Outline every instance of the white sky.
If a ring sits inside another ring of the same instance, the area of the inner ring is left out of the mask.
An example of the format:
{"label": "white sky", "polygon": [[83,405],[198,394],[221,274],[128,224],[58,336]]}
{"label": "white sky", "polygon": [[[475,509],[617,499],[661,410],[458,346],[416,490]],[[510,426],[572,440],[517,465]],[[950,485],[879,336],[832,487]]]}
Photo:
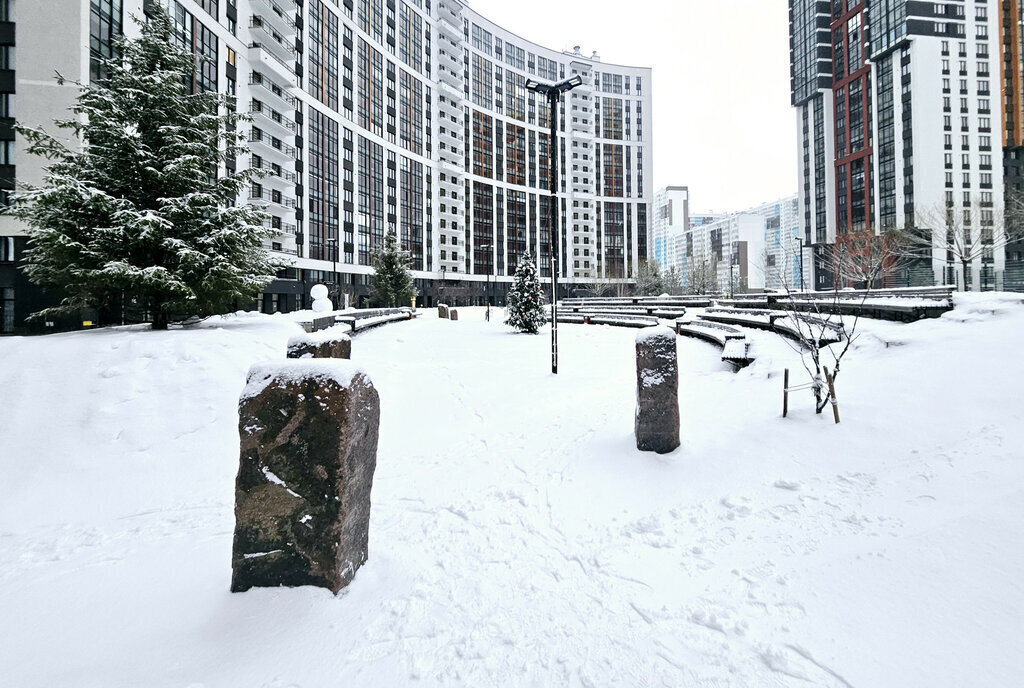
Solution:
{"label": "white sky", "polygon": [[789,104],[788,7],[783,0],[524,0],[468,0],[473,9],[508,30],[551,49],[569,49],[578,44],[586,57],[596,50],[604,62],[653,67],[654,189],[676,184],[690,187],[691,211],[737,211],[797,192],[796,114]]}

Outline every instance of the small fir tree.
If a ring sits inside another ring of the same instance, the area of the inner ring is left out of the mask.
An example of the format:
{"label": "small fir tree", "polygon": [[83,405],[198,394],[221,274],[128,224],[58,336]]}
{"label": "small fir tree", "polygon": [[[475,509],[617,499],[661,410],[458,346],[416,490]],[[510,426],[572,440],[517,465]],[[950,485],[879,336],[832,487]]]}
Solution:
{"label": "small fir tree", "polygon": [[520,261],[517,267],[513,284],[507,296],[507,317],[505,324],[510,326],[521,332],[536,334],[545,321],[545,315],[542,303],[542,293],[535,263],[530,253],[526,253]]}
{"label": "small fir tree", "polygon": [[373,253],[373,263],[374,271],[372,285],[372,300],[375,305],[385,307],[407,306],[416,292],[409,266],[411,261],[409,252],[399,248],[394,231],[386,233],[383,247]]}
{"label": "small fir tree", "polygon": [[240,153],[244,139],[232,101],[214,92],[188,93],[197,66],[194,56],[177,43],[170,17],[158,2],[139,39],[119,41],[116,58],[102,60],[106,80],[90,85],[80,84],[73,118],[54,122],[69,142],[39,129],[19,126],[31,153],[49,159],[42,186],[23,186],[9,212],[30,225],[25,272],[37,284],[58,289],[65,296],[59,306],[36,315],[75,311],[84,307],[110,309],[119,301],[133,303],[148,312],[155,329],[165,329],[170,319],[226,312],[241,302],[251,302],[279,268],[262,245],[275,232],[265,227],[266,213],[259,207],[234,204],[258,173],[250,169],[217,177],[219,163]]}

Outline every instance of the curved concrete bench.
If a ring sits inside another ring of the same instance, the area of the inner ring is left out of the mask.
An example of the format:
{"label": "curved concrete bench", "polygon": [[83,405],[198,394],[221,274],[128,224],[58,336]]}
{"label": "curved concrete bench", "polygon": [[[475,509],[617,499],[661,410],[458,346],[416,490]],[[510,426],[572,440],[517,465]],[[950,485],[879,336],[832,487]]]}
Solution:
{"label": "curved concrete bench", "polygon": [[[579,324],[605,325],[640,328],[661,324],[657,318],[644,315],[620,314],[597,314],[569,313],[559,310],[558,317],[558,323]],[[550,313],[546,317],[550,321]]]}
{"label": "curved concrete bench", "polygon": [[661,297],[641,296],[639,297],[611,297],[589,298],[574,298],[559,300],[559,307],[595,307],[599,308],[611,306],[639,307],[657,309],[667,309],[693,307],[704,307],[712,304],[712,296],[683,296]]}
{"label": "curved concrete bench", "polygon": [[[711,309],[700,316],[702,320],[732,325],[736,325],[773,332],[801,342],[802,335],[790,320],[791,314],[780,311],[760,311],[748,314],[747,310],[717,308]],[[825,335],[819,339],[819,346],[825,346],[841,341],[844,337],[844,331],[841,324],[797,314],[800,319],[809,324],[823,328]]]}
{"label": "curved concrete bench", "polygon": [[348,312],[334,317],[335,323],[348,325],[352,334],[353,334],[397,321],[411,320],[419,314],[415,310],[407,308],[373,309],[367,309]]}
{"label": "curved concrete bench", "polygon": [[582,306],[567,306],[560,303],[559,310],[587,315],[629,315],[652,316],[657,318],[674,319],[684,316],[687,311],[685,307],[674,307],[670,308],[620,305],[599,307],[590,305]]}
{"label": "curved concrete bench", "polygon": [[[949,286],[862,290],[848,290],[820,292],[804,292],[787,295],[772,294],[767,296],[768,305],[785,304],[786,308],[802,312],[860,316],[873,319],[907,322],[914,322],[921,319],[936,318],[953,309],[952,298],[954,288]],[[737,307],[745,308],[750,307],[737,302]]]}
{"label": "curved concrete bench", "polygon": [[698,319],[691,321],[676,320],[676,334],[700,339],[719,346],[722,350],[722,360],[741,368],[747,366],[756,359],[750,355],[751,343],[747,337],[740,329],[726,324]]}

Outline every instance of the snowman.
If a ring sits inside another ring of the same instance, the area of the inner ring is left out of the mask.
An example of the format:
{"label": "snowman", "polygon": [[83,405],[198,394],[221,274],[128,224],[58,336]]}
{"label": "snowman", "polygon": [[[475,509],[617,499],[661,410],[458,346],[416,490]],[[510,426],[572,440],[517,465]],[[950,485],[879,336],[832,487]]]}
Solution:
{"label": "snowman", "polygon": [[332,311],[334,307],[331,301],[328,297],[328,288],[322,284],[318,284],[313,286],[310,292],[312,299],[313,297],[312,311],[320,313]]}

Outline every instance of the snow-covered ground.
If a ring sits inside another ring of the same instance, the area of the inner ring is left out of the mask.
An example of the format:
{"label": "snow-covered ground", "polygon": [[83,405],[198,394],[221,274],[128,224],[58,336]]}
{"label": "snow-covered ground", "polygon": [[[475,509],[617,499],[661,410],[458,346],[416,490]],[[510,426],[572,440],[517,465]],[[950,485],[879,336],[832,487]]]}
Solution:
{"label": "snow-covered ground", "polygon": [[32,338],[0,338],[0,477],[0,686],[161,688],[373,686],[1019,686],[1024,675],[1024,421],[1021,296],[974,296],[940,319],[907,325],[868,321],[837,382],[842,424],[814,414],[808,392],[790,399],[791,418],[781,419],[781,370],[800,367],[790,345],[770,333],[750,331],[756,363],[734,374],[713,345],[679,337],[682,448],[663,457],[634,450],[634,329],[560,325],[560,374],[550,375],[549,336],[514,335],[479,309],[460,308],[459,322],[439,321],[434,313],[358,335],[352,356],[368,371],[382,395],[381,433],[370,530],[370,559],[342,595],[311,587],[228,593],[237,447],[237,400],[251,362],[280,357],[298,326],[285,317],[243,315],[214,319],[192,329],[159,333],[130,328]]}

